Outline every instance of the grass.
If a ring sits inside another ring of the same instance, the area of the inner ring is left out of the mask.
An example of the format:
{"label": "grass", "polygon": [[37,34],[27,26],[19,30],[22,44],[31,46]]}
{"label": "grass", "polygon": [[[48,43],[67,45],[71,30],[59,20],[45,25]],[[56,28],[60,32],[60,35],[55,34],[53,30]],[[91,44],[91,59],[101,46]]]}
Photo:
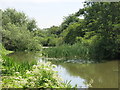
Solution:
{"label": "grass", "polygon": [[84,46],[79,44],[75,44],[73,45],[64,45],[51,48],[48,48],[44,49],[43,55],[50,58],[58,58],[73,59],[89,59],[88,55],[89,57],[89,48],[88,50],[87,46]]}

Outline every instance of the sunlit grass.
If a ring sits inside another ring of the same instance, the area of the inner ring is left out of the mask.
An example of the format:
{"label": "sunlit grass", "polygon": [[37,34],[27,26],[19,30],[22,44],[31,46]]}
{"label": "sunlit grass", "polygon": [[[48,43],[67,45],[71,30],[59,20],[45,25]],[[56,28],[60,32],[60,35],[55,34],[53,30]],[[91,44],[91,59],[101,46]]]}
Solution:
{"label": "sunlit grass", "polygon": [[89,52],[88,54],[89,51],[87,47],[79,44],[75,44],[73,45],[64,45],[51,48],[44,49],[43,55],[50,58],[59,58],[74,59],[80,59],[81,58],[88,59],[88,56]]}

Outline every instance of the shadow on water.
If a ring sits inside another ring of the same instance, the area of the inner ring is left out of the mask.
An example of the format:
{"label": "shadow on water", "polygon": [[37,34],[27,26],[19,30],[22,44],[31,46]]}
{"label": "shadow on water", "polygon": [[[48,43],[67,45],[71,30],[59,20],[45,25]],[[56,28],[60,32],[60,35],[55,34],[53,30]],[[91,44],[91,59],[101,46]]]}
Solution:
{"label": "shadow on water", "polygon": [[19,62],[30,61],[28,62],[37,61],[41,56],[41,54],[36,52],[14,52],[16,53],[12,53],[8,55],[8,56],[13,58],[15,61]]}
{"label": "shadow on water", "polygon": [[[65,80],[70,81],[71,79],[71,83],[74,87],[75,84],[78,84],[79,88],[80,86],[83,87],[89,87],[87,86],[94,88],[118,88],[118,63],[120,63],[120,60],[112,60],[114,61],[109,61],[102,63],[91,63],[87,64],[87,63],[82,64],[77,62],[76,63],[66,62],[67,63],[61,62],[51,62],[57,65],[57,68],[54,69],[57,70],[59,75]],[[44,59],[41,58],[39,53],[35,53],[29,52],[30,53],[20,52],[16,52],[18,53],[14,53],[10,55],[9,56],[17,60],[18,61],[25,61],[23,60],[31,61],[36,60],[36,61],[40,60],[42,61],[46,61],[48,60]],[[73,59],[72,61],[74,61]]]}

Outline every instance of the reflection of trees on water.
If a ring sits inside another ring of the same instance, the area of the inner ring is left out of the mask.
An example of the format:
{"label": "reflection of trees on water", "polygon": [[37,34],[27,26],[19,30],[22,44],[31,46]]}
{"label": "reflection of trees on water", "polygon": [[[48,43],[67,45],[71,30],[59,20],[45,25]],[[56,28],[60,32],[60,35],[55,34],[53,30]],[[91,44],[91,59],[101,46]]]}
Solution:
{"label": "reflection of trees on water", "polygon": [[11,57],[16,61],[22,61],[20,62],[24,61],[22,62],[27,61],[34,61],[38,60],[38,59],[40,55],[39,53],[29,52],[17,52],[13,53],[7,56]]}
{"label": "reflection of trees on water", "polygon": [[75,76],[79,76],[84,79],[85,79],[88,84],[92,83],[91,84],[93,88],[114,88],[118,87],[118,75],[117,68],[118,70],[118,65],[117,61],[111,61],[106,63],[92,64],[75,64],[69,63],[59,64],[63,67],[67,69],[66,70],[71,74],[69,75]]}

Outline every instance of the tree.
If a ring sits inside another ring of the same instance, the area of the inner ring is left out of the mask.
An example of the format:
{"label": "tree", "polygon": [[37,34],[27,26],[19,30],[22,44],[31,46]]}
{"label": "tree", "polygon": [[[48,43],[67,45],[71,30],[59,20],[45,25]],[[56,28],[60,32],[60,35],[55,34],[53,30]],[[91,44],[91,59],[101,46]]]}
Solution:
{"label": "tree", "polygon": [[7,24],[10,23],[20,27],[23,26],[27,25],[26,26],[29,31],[37,30],[36,29],[38,28],[36,24],[36,21],[32,19],[29,19],[23,12],[19,12],[14,9],[9,8],[5,10],[4,10],[2,14],[2,20],[3,18],[2,23],[3,28],[7,29]]}
{"label": "tree", "polygon": [[67,29],[62,32],[62,35],[64,35],[64,42],[68,44],[72,44],[76,43],[76,38],[79,37],[83,37],[85,33],[84,32],[83,28],[82,23],[78,22],[79,23],[74,23],[69,25]]}
{"label": "tree", "polygon": [[79,22],[79,18],[78,18],[73,14],[70,15],[66,17],[64,17],[64,20],[60,26],[59,33],[63,32],[70,24],[77,22]]}
{"label": "tree", "polygon": [[[118,54],[120,54],[120,48],[117,46],[120,46],[120,42],[119,42],[118,38],[120,35],[120,29],[117,28],[120,26],[120,7],[119,9],[120,5],[120,2],[85,2],[85,6],[83,10],[84,19],[85,22],[84,23],[85,26],[87,31],[85,32],[90,32],[94,31],[95,34],[99,36],[99,38],[97,40],[100,42],[94,42],[94,48],[93,48],[95,52],[93,52],[99,55],[97,56],[101,56],[101,54],[102,52],[104,56],[102,57],[107,58],[114,58],[119,57]],[[81,13],[77,13],[77,15],[81,15]]]}
{"label": "tree", "polygon": [[21,51],[28,50],[30,51],[35,50],[39,50],[41,49],[41,45],[39,44],[38,39],[34,36],[33,31],[37,28],[36,23],[35,21],[28,18],[24,13],[16,11],[15,9],[7,9],[1,12],[3,12],[2,14],[2,18],[3,24],[2,22],[3,30],[0,31],[0,34],[2,34],[2,43],[7,50],[12,50],[17,51],[17,50]]}

